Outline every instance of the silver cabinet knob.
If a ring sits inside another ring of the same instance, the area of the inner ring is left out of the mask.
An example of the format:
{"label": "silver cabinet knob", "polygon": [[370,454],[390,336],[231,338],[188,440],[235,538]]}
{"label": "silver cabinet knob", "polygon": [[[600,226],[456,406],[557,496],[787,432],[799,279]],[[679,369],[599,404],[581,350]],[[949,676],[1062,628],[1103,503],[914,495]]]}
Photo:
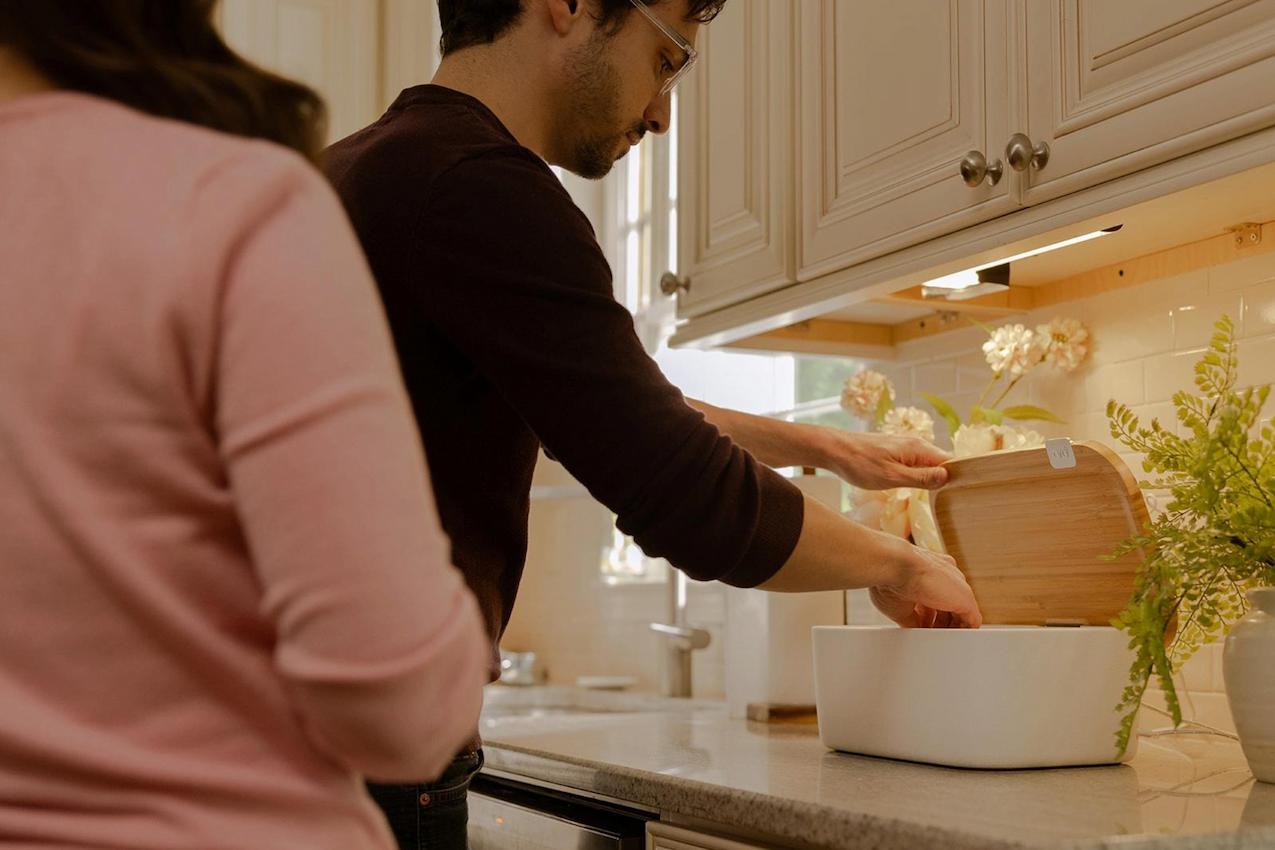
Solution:
{"label": "silver cabinet knob", "polygon": [[974,150],[967,153],[960,162],[960,173],[965,183],[971,187],[977,187],[987,180],[991,186],[995,186],[1003,176],[1003,163],[998,159],[989,164],[981,151]]}
{"label": "silver cabinet knob", "polygon": [[966,186],[980,186],[984,180],[993,186],[1001,182],[1001,178],[1005,173],[1005,169],[1002,165],[1000,159],[993,159],[991,164],[987,164],[987,157],[984,157],[982,150],[970,150],[960,162],[960,175]]}
{"label": "silver cabinet knob", "polygon": [[662,294],[669,296],[676,294],[679,291],[689,292],[691,282],[689,277],[681,277],[670,271],[666,271],[659,280],[659,287]]}
{"label": "silver cabinet knob", "polygon": [[1028,136],[1022,133],[1017,133],[1010,137],[1006,149],[1006,159],[1010,167],[1016,171],[1021,172],[1031,168],[1038,171],[1044,168],[1048,162],[1050,155],[1050,149],[1048,144],[1042,141],[1034,146]]}

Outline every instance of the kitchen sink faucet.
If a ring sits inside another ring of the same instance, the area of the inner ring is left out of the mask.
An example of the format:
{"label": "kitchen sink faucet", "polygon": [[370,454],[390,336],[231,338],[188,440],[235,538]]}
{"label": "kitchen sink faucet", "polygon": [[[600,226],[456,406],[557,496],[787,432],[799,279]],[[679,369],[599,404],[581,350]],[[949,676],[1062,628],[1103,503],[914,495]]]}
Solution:
{"label": "kitchen sink faucet", "polygon": [[687,697],[692,696],[692,651],[708,647],[712,636],[706,630],[689,627],[687,620],[687,598],[688,580],[681,571],[671,569],[668,584],[668,623],[650,623],[650,629],[661,635],[663,647],[663,662],[661,666],[661,692],[664,696]]}

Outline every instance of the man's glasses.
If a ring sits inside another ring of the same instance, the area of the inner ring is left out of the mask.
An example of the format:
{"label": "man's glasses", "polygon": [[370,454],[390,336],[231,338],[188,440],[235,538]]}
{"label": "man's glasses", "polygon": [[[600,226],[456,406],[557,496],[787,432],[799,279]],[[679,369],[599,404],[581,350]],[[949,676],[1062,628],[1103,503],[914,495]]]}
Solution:
{"label": "man's glasses", "polygon": [[666,24],[652,12],[647,7],[641,0],[630,0],[633,6],[637,8],[646,19],[672,41],[685,55],[684,60],[679,67],[667,72],[660,91],[661,96],[667,95],[688,73],[698,58],[698,54],[692,45],[681,35]]}

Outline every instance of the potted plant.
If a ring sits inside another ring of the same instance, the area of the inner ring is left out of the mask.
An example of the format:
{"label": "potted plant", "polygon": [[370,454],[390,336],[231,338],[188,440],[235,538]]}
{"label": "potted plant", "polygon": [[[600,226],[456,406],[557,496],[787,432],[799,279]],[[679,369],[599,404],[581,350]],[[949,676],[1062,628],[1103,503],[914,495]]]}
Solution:
{"label": "potted plant", "polygon": [[1250,602],[1264,608],[1231,632],[1224,655],[1227,690],[1245,754],[1257,778],[1275,782],[1275,590],[1275,485],[1275,431],[1260,418],[1271,387],[1237,389],[1238,365],[1233,322],[1224,316],[1195,370],[1196,395],[1182,390],[1172,397],[1178,423],[1176,430],[1153,419],[1146,427],[1128,407],[1113,400],[1106,406],[1112,435],[1130,450],[1144,454],[1143,470],[1153,476],[1141,486],[1167,493],[1167,503],[1144,532],[1124,542],[1112,558],[1140,551],[1144,554],[1130,602],[1113,624],[1127,631],[1135,654],[1128,687],[1118,708],[1123,714],[1118,743],[1123,750],[1133,732],[1136,713],[1152,680],[1161,686],[1175,727],[1183,721],[1172,674],[1199,648],[1223,634],[1250,612]]}

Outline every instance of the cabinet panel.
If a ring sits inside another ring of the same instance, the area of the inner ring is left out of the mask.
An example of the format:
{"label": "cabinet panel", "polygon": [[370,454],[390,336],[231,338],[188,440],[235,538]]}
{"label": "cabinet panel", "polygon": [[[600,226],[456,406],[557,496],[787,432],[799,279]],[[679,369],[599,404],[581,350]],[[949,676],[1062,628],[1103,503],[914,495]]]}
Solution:
{"label": "cabinet panel", "polygon": [[1028,122],[1024,130],[1034,143],[1044,141],[1052,148],[1045,168],[1031,174],[1023,199],[1031,204],[1103,182],[1210,146],[1275,123],[1275,0],[1159,0],[1155,3],[1113,3],[1108,0],[1025,0]]}
{"label": "cabinet panel", "polygon": [[761,845],[746,843],[697,832],[656,822],[652,822],[647,824],[647,850],[767,850]]}
{"label": "cabinet panel", "polygon": [[712,24],[700,30],[701,65],[680,88],[677,126],[679,157],[683,165],[679,174],[679,273],[691,277],[690,289],[680,295],[679,313],[695,316],[779,288],[795,280],[795,225],[792,150],[791,43],[794,9],[793,0],[732,0]]}
{"label": "cabinet panel", "polygon": [[221,26],[227,42],[244,57],[264,67],[309,84],[325,98],[329,109],[328,141],[339,139],[375,120],[381,112],[380,79],[380,42],[381,0],[221,0]]}
{"label": "cabinet panel", "polygon": [[802,47],[798,106],[801,134],[801,258],[799,278],[805,280],[1010,211],[1015,207],[1007,180],[970,189],[960,177],[959,162],[969,150],[985,151],[991,161],[1003,145],[1009,123],[1009,38],[1006,0],[945,0],[941,2],[839,3],[832,0],[805,0],[797,36]]}

